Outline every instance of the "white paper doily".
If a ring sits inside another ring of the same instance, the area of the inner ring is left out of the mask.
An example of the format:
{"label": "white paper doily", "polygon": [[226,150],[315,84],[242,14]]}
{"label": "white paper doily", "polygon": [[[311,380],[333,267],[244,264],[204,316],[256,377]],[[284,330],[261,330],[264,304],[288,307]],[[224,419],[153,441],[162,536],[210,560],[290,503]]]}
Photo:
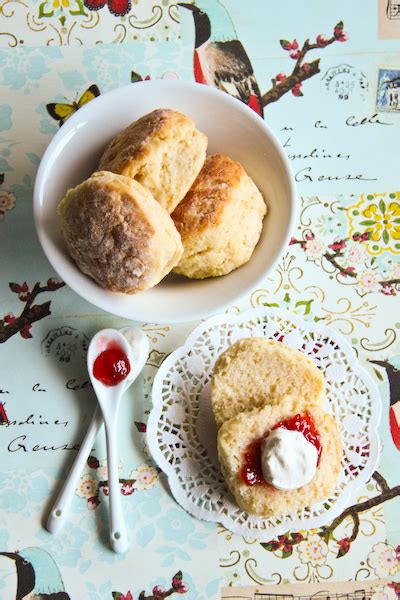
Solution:
{"label": "white paper doily", "polygon": [[[191,514],[199,518],[222,523],[226,528],[245,537],[266,541],[289,530],[317,528],[333,520],[348,504],[351,494],[371,477],[378,459],[378,428],[381,404],[376,386],[366,371],[359,366],[352,350],[344,338],[334,331],[320,324],[309,323],[285,310],[266,308],[258,308],[248,312],[233,316],[223,315],[211,318],[198,326],[187,339],[185,344],[170,355],[162,364],[154,380],[152,396],[153,405],[148,424],[148,445],[157,464],[167,475],[171,490],[178,503]],[[263,519],[249,515],[236,506],[220,472],[216,450],[216,428],[209,398],[209,385],[215,360],[232,343],[245,337],[265,337],[278,340],[307,354],[323,372],[326,380],[327,410],[334,416],[340,428],[344,447],[341,472],[334,494],[324,501],[296,513]]]}

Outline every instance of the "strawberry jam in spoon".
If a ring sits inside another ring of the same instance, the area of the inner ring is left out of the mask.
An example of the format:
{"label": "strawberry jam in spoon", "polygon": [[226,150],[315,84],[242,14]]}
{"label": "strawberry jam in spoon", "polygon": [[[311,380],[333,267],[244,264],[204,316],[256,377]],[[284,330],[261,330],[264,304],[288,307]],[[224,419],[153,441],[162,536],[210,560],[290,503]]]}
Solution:
{"label": "strawberry jam in spoon", "polygon": [[93,376],[106,386],[113,386],[118,384],[128,376],[131,370],[130,362],[126,354],[118,344],[113,341],[108,344],[108,347],[99,354],[95,360],[93,367]]}

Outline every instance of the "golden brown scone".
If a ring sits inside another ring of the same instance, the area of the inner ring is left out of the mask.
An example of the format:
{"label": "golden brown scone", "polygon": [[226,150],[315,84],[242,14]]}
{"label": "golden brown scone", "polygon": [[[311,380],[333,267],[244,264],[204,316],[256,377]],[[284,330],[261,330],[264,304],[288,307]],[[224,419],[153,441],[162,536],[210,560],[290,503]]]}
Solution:
{"label": "golden brown scone", "polygon": [[[239,414],[222,425],[218,433],[218,451],[221,468],[227,483],[239,507],[248,513],[265,517],[296,512],[328,497],[334,491],[340,471],[342,452],[342,441],[336,421],[321,408],[292,396],[279,398],[279,403]],[[249,444],[265,436],[280,420],[307,413],[312,417],[319,435],[322,448],[319,465],[315,475],[310,483],[296,490],[282,491],[268,485],[259,484],[247,486],[239,476],[244,463],[244,454]]]}
{"label": "golden brown scone", "polygon": [[246,263],[250,258],[261,234],[263,220],[267,208],[261,193],[240,164],[223,155],[212,155],[207,158],[203,167],[193,185],[183,200],[171,215],[181,236],[184,249],[184,254],[179,264],[175,267],[174,272],[192,278],[199,279],[224,275]]}
{"label": "golden brown scone", "polygon": [[208,140],[206,136],[195,128],[194,122],[188,117],[178,112],[168,109],[158,109],[138,119],[117,135],[106,148],[99,162],[99,170],[105,170],[131,177],[150,190],[156,200],[170,213],[186,194],[199,172],[205,159]]}
{"label": "golden brown scone", "polygon": [[152,196],[148,190],[131,178],[108,172],[97,172],[81,184],[70,190],[60,204],[59,208],[64,236],[69,253],[82,271],[92,277],[103,287],[109,290],[130,293],[149,288],[157,284],[172,268],[179,260],[182,254],[182,247],[179,235],[169,215]]}
{"label": "golden brown scone", "polygon": [[236,342],[220,355],[215,364],[211,384],[211,399],[217,427],[221,426],[224,422],[243,411],[260,408],[266,404],[276,402],[277,397],[290,394],[303,398],[306,402],[322,405],[324,398],[324,378],[322,373],[310,358],[301,352],[283,344],[266,338],[246,338]]}

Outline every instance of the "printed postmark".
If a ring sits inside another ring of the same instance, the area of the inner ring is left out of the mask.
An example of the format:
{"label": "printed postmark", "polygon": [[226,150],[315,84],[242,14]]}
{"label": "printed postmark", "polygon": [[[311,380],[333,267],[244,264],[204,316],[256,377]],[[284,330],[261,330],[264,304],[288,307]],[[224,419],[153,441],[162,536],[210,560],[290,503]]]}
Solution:
{"label": "printed postmark", "polygon": [[379,68],[378,72],[378,76],[376,100],[376,112],[400,112],[400,69],[388,68]]}
{"label": "printed postmark", "polygon": [[365,100],[369,85],[366,76],[358,69],[348,64],[343,63],[330,68],[326,71],[321,80],[321,87],[324,92],[328,94],[333,95],[339,100],[345,101],[349,100],[354,96],[360,97]]}
{"label": "printed postmark", "polygon": [[41,344],[41,353],[47,356],[54,356],[62,363],[70,363],[72,359],[76,356],[80,358],[84,358],[87,352],[89,339],[86,335],[75,328],[68,326],[62,326],[62,327],[50,330],[42,341]]}

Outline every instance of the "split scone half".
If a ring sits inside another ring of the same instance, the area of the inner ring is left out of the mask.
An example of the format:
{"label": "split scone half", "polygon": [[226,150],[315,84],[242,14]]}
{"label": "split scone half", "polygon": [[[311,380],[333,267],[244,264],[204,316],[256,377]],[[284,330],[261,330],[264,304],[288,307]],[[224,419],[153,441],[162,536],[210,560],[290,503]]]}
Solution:
{"label": "split scone half", "polygon": [[109,143],[100,160],[98,170],[105,170],[131,177],[150,190],[155,198],[170,214],[188,191],[203,165],[205,159],[208,140],[205,134],[197,130],[192,119],[181,113],[168,109],[157,109],[135,121],[122,131]]}
{"label": "split scone half", "polygon": [[[293,396],[285,396],[278,399],[277,404],[264,406],[263,408],[241,413],[222,424],[218,433],[218,451],[222,472],[238,506],[247,513],[263,517],[293,513],[329,497],[335,489],[341,466],[342,448],[341,436],[335,420],[321,408]],[[298,414],[310,416],[319,435],[321,450],[319,462],[312,480],[302,487],[290,491],[278,489],[264,481],[251,485],[244,482],[243,471],[246,454],[250,446],[262,438],[266,437],[280,421],[291,418]]]}
{"label": "split scone half", "polygon": [[217,427],[221,426],[224,422],[244,411],[261,408],[265,405],[277,402],[277,398],[288,394],[303,398],[306,403],[319,405],[322,409],[324,398],[324,376],[311,359],[301,352],[279,342],[265,338],[246,338],[236,342],[220,355],[215,364],[211,384],[211,400]]}

